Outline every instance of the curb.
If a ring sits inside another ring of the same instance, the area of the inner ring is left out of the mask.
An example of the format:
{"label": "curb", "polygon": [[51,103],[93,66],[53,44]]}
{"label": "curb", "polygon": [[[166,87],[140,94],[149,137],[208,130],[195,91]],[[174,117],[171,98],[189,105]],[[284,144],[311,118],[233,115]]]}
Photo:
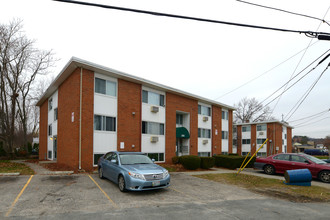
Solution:
{"label": "curb", "polygon": [[41,174],[43,175],[67,175],[74,174],[74,171],[48,171],[50,172],[45,172]]}
{"label": "curb", "polygon": [[21,174],[19,173],[0,173],[0,176],[18,176]]}

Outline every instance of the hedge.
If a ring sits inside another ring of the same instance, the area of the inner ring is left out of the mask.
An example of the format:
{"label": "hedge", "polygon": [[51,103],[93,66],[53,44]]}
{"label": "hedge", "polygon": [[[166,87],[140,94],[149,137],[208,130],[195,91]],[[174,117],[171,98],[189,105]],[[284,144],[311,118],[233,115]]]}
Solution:
{"label": "hedge", "polygon": [[[222,167],[231,169],[235,169],[240,167],[245,158],[245,156],[238,156],[220,155],[216,155],[218,156],[214,156],[215,160],[215,165],[218,167]],[[249,163],[246,167],[247,168],[251,168],[254,166],[255,158],[255,156]],[[247,161],[250,160],[251,156],[249,156],[244,163],[245,165]]]}
{"label": "hedge", "polygon": [[214,167],[215,163],[215,158],[211,157],[200,157],[201,161],[201,163],[200,167],[204,169],[208,169]]}
{"label": "hedge", "polygon": [[195,170],[199,168],[200,168],[201,162],[201,158],[197,156],[193,155],[188,155],[184,156],[181,156],[179,160],[181,164],[182,164],[184,168],[191,170]]}
{"label": "hedge", "polygon": [[176,156],[172,157],[172,163],[175,164],[179,164],[180,162],[180,157],[179,156]]}

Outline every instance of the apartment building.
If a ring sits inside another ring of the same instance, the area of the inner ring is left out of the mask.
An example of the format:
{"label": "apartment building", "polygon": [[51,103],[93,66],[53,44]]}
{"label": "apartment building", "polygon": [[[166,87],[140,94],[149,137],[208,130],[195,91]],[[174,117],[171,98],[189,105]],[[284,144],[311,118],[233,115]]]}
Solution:
{"label": "apartment building", "polygon": [[265,122],[242,123],[234,124],[233,131],[233,153],[237,153],[240,155],[245,155],[249,153],[254,154],[265,141],[268,138],[269,141],[263,146],[257,154],[257,156],[264,156],[264,157],[278,153],[292,153],[292,126],[284,122],[276,121],[263,121]]}
{"label": "apartment building", "polygon": [[222,153],[226,154],[232,152],[232,125],[233,107],[170,87],[76,58],[72,58],[67,64],[37,103],[40,109],[39,159],[53,160],[60,164],[64,164],[76,169],[92,170],[97,164],[98,158],[108,151],[132,151],[145,152],[158,162],[171,163],[172,156],[191,155],[209,156]]}

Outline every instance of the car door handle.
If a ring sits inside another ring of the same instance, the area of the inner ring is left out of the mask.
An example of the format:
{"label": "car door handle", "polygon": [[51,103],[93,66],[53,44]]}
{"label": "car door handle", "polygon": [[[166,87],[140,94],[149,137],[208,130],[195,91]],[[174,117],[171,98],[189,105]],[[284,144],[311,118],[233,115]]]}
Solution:
{"label": "car door handle", "polygon": [[292,163],[292,165],[295,165],[295,163]]}

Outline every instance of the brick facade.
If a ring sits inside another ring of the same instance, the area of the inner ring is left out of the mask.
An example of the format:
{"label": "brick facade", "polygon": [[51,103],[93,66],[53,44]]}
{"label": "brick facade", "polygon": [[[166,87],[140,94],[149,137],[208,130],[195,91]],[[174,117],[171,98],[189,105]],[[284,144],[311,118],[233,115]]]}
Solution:
{"label": "brick facade", "polygon": [[[118,123],[117,128],[117,151],[134,151],[141,152],[141,145],[142,123],[141,119],[142,117],[141,113],[142,105],[141,95],[142,90],[141,85],[123,80],[118,79],[118,115],[117,119]],[[120,149],[120,142],[124,142],[124,149]]]}
{"label": "brick facade", "polygon": [[197,155],[198,148],[197,144],[198,138],[198,101],[181,96],[177,95],[167,92],[166,95],[166,130],[165,135],[166,133],[165,148],[165,163],[172,163],[172,157],[177,156],[175,155],[176,149],[176,111],[180,111],[185,112],[190,114],[190,143],[189,150],[191,155]]}
{"label": "brick facade", "polygon": [[47,158],[47,147],[48,129],[48,99],[46,99],[40,107],[40,112],[39,131],[39,160],[46,160]]}
{"label": "brick facade", "polygon": [[[222,147],[221,149],[222,143],[222,111],[221,107],[213,106],[212,107],[212,146],[211,155],[216,154],[221,154],[221,153]],[[217,135],[216,133],[217,130]]]}

